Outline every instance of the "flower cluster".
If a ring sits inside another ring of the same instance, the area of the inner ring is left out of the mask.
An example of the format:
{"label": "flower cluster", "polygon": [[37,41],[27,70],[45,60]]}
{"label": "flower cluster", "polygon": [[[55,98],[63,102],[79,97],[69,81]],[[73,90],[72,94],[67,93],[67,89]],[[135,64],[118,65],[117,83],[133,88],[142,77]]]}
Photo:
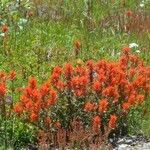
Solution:
{"label": "flower cluster", "polygon": [[[106,122],[108,122],[108,126],[112,128],[112,129],[116,127],[117,120],[119,121],[120,117],[120,113],[127,112],[132,108],[135,108],[144,103],[145,97],[150,89],[150,67],[146,67],[141,59],[136,55],[131,54],[131,48],[125,46],[122,50],[122,54],[118,62],[109,62],[105,60],[101,60],[95,63],[93,60],[86,62],[86,64],[74,66],[70,64],[66,64],[63,68],[59,67],[55,67],[52,74],[51,79],[52,86],[54,86],[57,90],[71,95],[73,102],[73,98],[78,99],[82,99],[84,102],[83,109],[85,112],[89,112],[93,114],[93,119],[91,120],[94,127],[96,121],[92,121],[93,120],[102,120],[107,117]],[[75,102],[80,103],[79,100]],[[95,117],[95,112],[97,113]],[[96,118],[100,117],[100,119]]]}
{"label": "flower cluster", "polygon": [[[50,77],[47,81],[40,86],[38,86],[35,78],[30,79],[27,87],[23,90],[22,95],[19,102],[14,106],[14,111],[25,120],[26,119],[32,123],[38,122],[38,125],[43,123],[47,125],[55,123],[53,127],[59,129],[64,127],[65,130],[67,126],[68,128],[66,131],[68,136],[71,128],[72,120],[77,119],[81,121],[88,127],[98,134],[100,133],[102,128],[107,127],[108,131],[118,128],[118,124],[123,117],[128,115],[131,110],[144,105],[146,97],[150,90],[150,67],[145,66],[144,63],[138,56],[131,53],[131,48],[125,46],[122,50],[122,54],[117,62],[111,62],[104,60],[100,60],[96,62],[92,60],[85,63],[74,65],[70,63],[65,64],[63,67],[57,66],[54,68]],[[3,90],[3,86],[1,86],[0,91],[1,94],[4,94]],[[52,114],[56,117],[52,118],[51,114]],[[13,72],[11,76],[13,79]],[[54,107],[56,109],[50,109]],[[53,119],[56,121],[54,123]]]}
{"label": "flower cluster", "polygon": [[18,114],[22,119],[27,120],[32,123],[36,122],[40,122],[43,123],[44,127],[46,125],[50,125],[52,121],[49,115],[50,109],[53,106],[57,103],[57,92],[51,88],[49,81],[44,83],[39,87],[38,88],[37,81],[33,76],[29,81],[27,87],[23,89],[22,94],[22,95],[19,102],[14,106],[14,112]]}
{"label": "flower cluster", "polygon": [[4,98],[6,95],[7,90],[6,85],[6,83],[8,80],[13,81],[16,77],[16,72],[13,70],[8,73],[1,71],[0,72],[0,98]]}

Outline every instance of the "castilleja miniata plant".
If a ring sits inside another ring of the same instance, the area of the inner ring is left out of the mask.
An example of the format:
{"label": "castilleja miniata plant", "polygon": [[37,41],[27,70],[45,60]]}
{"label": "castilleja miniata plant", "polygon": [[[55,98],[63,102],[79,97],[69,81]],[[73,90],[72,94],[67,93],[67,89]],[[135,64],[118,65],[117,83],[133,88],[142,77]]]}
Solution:
{"label": "castilleja miniata plant", "polygon": [[[131,110],[136,111],[137,108],[143,108],[150,90],[150,67],[145,66],[142,60],[136,55],[132,55],[130,47],[124,47],[122,50],[122,54],[117,62],[112,62],[105,60],[100,60],[96,62],[92,60],[87,61],[85,64],[72,65],[71,63],[66,63],[63,67],[57,66],[54,68],[50,77],[46,82],[38,86],[36,78],[30,78],[28,85],[23,91],[20,99],[14,107],[14,112],[23,120],[36,126],[39,130],[48,134],[49,142],[64,148],[71,142],[74,145],[78,143],[87,145],[85,142],[91,143],[91,145],[101,143],[103,138],[108,136],[112,130],[116,130],[121,127],[121,123],[127,118]],[[0,95],[3,95],[2,91]]]}
{"label": "castilleja miniata plant", "polygon": [[[3,136],[2,143],[4,143],[5,149],[9,148],[8,147],[8,130],[8,122],[10,123],[11,121],[11,128],[9,128],[12,131],[10,136],[11,140],[14,138],[14,133],[13,131],[14,127],[13,116],[14,116],[12,112],[13,107],[13,103],[15,91],[14,83],[16,78],[16,73],[14,70],[8,73],[1,71],[0,72],[0,108],[1,116],[0,114],[1,124],[1,132]],[[3,129],[2,127],[3,125]]]}

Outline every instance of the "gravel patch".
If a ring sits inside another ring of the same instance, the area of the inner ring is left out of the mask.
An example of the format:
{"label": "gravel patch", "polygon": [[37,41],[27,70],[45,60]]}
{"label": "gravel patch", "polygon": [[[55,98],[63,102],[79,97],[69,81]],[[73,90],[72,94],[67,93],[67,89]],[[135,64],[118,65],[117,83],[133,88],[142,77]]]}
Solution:
{"label": "gravel patch", "polygon": [[112,141],[116,143],[115,144],[113,143],[111,144],[115,147],[114,148],[113,150],[150,150],[150,139],[147,138],[142,135],[139,135],[135,136],[127,136],[122,138],[118,138],[118,140],[116,141]]}

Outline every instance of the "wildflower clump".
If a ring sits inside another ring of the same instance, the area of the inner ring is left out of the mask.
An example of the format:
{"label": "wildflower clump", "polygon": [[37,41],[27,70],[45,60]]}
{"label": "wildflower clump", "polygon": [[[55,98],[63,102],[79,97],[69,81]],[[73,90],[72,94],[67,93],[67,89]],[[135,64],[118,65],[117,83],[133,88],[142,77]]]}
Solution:
{"label": "wildflower clump", "polygon": [[22,90],[22,94],[19,102],[14,106],[14,110],[13,111],[20,117],[24,120],[25,120],[29,123],[32,123],[36,125],[39,123],[40,127],[41,128],[45,128],[51,124],[52,122],[52,120],[49,115],[52,106],[53,107],[57,102],[57,92],[51,88],[50,83],[47,82],[42,84],[41,86],[38,86],[36,78],[33,77],[29,79],[28,86]]}
{"label": "wildflower clump", "polygon": [[[47,132],[50,132],[56,135],[61,133],[61,141],[69,142],[76,138],[75,144],[79,136],[75,134],[75,130],[81,128],[85,136],[83,143],[89,139],[86,131],[90,132],[90,137],[96,141],[95,137],[104,137],[105,133],[107,137],[112,130],[118,130],[123,125],[131,110],[136,110],[139,108],[143,108],[150,90],[150,67],[144,65],[144,63],[138,56],[131,53],[132,49],[128,47],[124,47],[122,50],[122,54],[117,62],[112,62],[105,60],[100,60],[96,62],[92,60],[82,64],[73,65],[70,63],[65,64],[63,67],[57,66],[54,68],[50,77],[45,83],[38,87],[35,77],[30,79],[27,87],[23,91],[20,101],[15,105],[14,110],[23,119],[35,124]],[[51,128],[47,129],[48,124]],[[75,125],[73,119],[78,126]]]}

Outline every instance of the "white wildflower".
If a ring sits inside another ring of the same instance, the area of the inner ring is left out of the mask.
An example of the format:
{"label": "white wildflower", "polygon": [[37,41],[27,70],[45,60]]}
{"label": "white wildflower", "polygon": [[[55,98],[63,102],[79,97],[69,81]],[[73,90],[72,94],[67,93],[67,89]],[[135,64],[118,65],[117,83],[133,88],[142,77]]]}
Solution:
{"label": "white wildflower", "polygon": [[19,26],[20,30],[23,30],[23,26]]}
{"label": "white wildflower", "polygon": [[117,55],[120,56],[121,54],[121,52],[118,52]]}
{"label": "white wildflower", "polygon": [[111,55],[113,58],[115,55],[115,50],[113,48]]}
{"label": "white wildflower", "polygon": [[140,7],[144,7],[144,3],[142,3],[141,2]]}
{"label": "white wildflower", "polygon": [[137,48],[138,46],[138,44],[134,43],[130,43],[129,46],[129,48]]}
{"label": "white wildflower", "polygon": [[136,53],[140,53],[141,51],[140,50],[136,50]]}
{"label": "white wildflower", "polygon": [[5,35],[5,33],[1,33],[0,36],[0,37],[4,37]]}
{"label": "white wildflower", "polygon": [[20,24],[26,24],[28,20],[23,18],[20,18],[19,23]]}

